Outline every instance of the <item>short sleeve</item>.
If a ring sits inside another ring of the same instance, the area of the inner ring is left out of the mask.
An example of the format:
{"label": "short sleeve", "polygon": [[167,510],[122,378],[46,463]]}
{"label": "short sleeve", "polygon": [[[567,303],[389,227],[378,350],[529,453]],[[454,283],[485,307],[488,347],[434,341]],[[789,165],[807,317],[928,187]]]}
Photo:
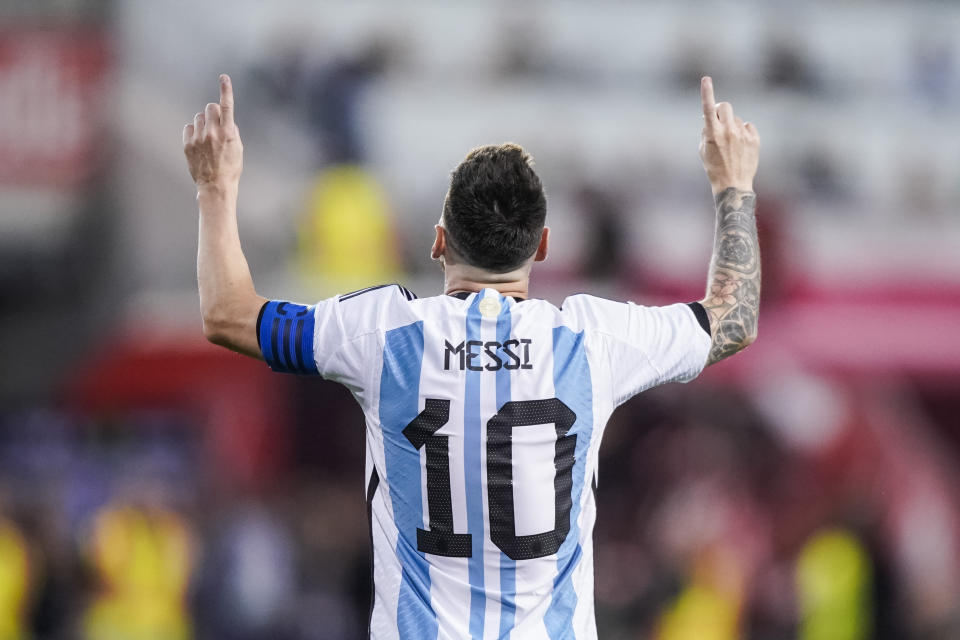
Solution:
{"label": "short sleeve", "polygon": [[596,336],[601,348],[602,355],[609,367],[611,390],[615,404],[620,404],[643,390],[669,382],[687,382],[699,375],[706,363],[711,343],[710,335],[704,329],[693,308],[686,304],[651,307],[581,295],[568,299],[564,304],[564,312],[570,307],[586,329]]}
{"label": "short sleeve", "polygon": [[257,332],[260,348],[266,362],[274,371],[307,375],[316,375],[344,384],[356,393],[364,390],[379,353],[379,336],[387,323],[400,321],[410,311],[406,304],[416,296],[398,285],[382,285],[327,299],[310,306],[282,301],[268,301],[261,311]]}

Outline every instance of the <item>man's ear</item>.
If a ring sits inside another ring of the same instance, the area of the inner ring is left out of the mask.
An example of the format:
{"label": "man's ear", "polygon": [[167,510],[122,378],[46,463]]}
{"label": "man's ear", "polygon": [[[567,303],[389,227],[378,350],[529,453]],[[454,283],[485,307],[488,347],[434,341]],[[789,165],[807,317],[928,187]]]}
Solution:
{"label": "man's ear", "polygon": [[541,239],[534,257],[535,262],[543,261],[547,258],[549,239],[549,227],[545,226],[542,231]]}
{"label": "man's ear", "polygon": [[436,260],[440,260],[446,249],[445,229],[440,225],[435,225],[435,230],[436,234],[434,242],[431,249],[431,259]]}

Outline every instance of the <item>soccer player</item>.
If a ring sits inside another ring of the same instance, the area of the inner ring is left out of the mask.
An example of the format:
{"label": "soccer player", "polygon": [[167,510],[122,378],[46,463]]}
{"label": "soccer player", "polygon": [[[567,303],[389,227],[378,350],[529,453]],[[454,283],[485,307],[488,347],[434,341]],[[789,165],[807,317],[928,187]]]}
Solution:
{"label": "soccer player", "polygon": [[760,276],[752,184],[759,160],[757,129],[735,116],[730,103],[715,103],[711,78],[702,79],[703,126],[699,152],[716,200],[716,237],[706,296],[699,302],[652,308],[579,294],[567,298],[561,307],[527,296],[531,266],[547,256],[546,200],[529,156],[513,143],[474,149],[453,172],[431,253],[444,269],[444,294],[420,299],[398,284],[381,285],[324,300],[310,307],[257,295],[238,237],[236,210],[242,155],[230,78],[220,76],[220,102],[208,104],[183,131],[184,147],[200,210],[198,277],[204,333],[211,342],[266,361],[275,371],[321,376],[347,385],[364,411],[366,426],[366,482],[373,540],[375,596],[370,625],[371,638],[510,638],[521,639],[595,638],[592,545],[598,451],[607,419],[616,407],[641,391],[666,382],[691,380],[704,368],[748,346],[756,337]]}

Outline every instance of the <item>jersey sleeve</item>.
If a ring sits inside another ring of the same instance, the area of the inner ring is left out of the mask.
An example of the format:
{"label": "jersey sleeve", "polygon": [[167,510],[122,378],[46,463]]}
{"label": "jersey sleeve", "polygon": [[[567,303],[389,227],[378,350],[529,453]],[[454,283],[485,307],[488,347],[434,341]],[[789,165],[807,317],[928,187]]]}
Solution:
{"label": "jersey sleeve", "polygon": [[591,296],[579,295],[567,299],[563,306],[565,312],[570,308],[585,330],[595,335],[603,358],[610,369],[610,381],[614,402],[618,405],[644,390],[668,382],[686,382],[696,377],[705,367],[712,339],[693,305],[645,306],[602,299]]}
{"label": "jersey sleeve", "polygon": [[379,350],[379,335],[387,322],[408,311],[404,304],[416,297],[400,285],[383,285],[323,300],[311,306],[277,300],[266,302],[261,310],[257,325],[258,342],[265,361],[274,371],[306,375],[316,375],[344,384],[356,392],[362,391],[366,386]]}

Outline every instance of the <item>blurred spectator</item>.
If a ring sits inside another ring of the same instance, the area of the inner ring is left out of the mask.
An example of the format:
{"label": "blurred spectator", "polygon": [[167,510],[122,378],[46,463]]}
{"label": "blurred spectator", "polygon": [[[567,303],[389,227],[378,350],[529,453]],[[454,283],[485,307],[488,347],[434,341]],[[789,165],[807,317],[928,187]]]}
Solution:
{"label": "blurred spectator", "polygon": [[721,546],[705,548],[693,562],[690,580],[681,593],[663,614],[655,638],[659,640],[735,640],[742,637],[740,626],[743,591],[742,578],[735,560]]}
{"label": "blurred spectator", "polygon": [[842,530],[826,530],[817,533],[805,544],[798,561],[796,577],[800,602],[800,640],[866,640],[873,637],[871,591],[872,574],[869,557],[863,545],[852,533]]}
{"label": "blurred spectator", "polygon": [[711,63],[712,58],[710,48],[704,44],[705,37],[691,36],[687,29],[683,29],[676,35],[674,51],[675,58],[672,62],[670,78],[674,88],[680,91],[686,91],[698,85],[701,77],[709,73],[715,73],[715,65]]}
{"label": "blurred spectator", "polygon": [[521,80],[538,76],[545,76],[548,70],[548,64],[545,58],[540,30],[540,21],[536,12],[516,12],[517,7],[511,6],[499,31],[498,59],[494,60],[495,71],[499,78],[506,80]]}
{"label": "blurred spectator", "polygon": [[295,543],[276,512],[253,500],[247,499],[228,509],[209,536],[202,570],[203,578],[198,600],[205,636],[225,640],[251,640],[269,637],[278,640],[293,637],[294,623],[291,617],[297,597]]}
{"label": "blurred spectator", "polygon": [[371,37],[357,51],[328,59],[318,58],[307,47],[291,42],[287,34],[282,34],[276,50],[268,61],[254,67],[251,73],[274,108],[287,109],[292,105],[297,113],[302,114],[304,124],[314,140],[317,165],[359,164],[366,160],[366,151],[359,111],[364,93],[372,82],[383,75],[395,60],[397,49],[393,43],[382,37]]}
{"label": "blurred spectator", "polygon": [[781,32],[769,40],[766,49],[766,61],[763,77],[768,87],[775,89],[787,89],[800,92],[811,93],[817,91],[819,87],[819,81],[805,53],[802,43],[790,32]]}
{"label": "blurred spectator", "polygon": [[333,61],[330,65],[313,71],[307,71],[305,101],[308,122],[317,138],[325,162],[331,164],[347,164],[361,162],[367,158],[362,132],[358,118],[359,102],[368,84],[386,70],[393,53],[391,46],[385,41],[374,39],[354,56]]}
{"label": "blurred spectator", "polygon": [[608,188],[585,184],[577,190],[576,199],[584,220],[585,237],[583,241],[584,253],[581,271],[584,276],[601,280],[616,281],[622,276],[625,264],[624,245],[627,240],[623,208],[617,195]]}
{"label": "blurred spectator", "polygon": [[10,520],[0,519],[0,640],[27,640],[31,635],[27,623],[32,587],[30,553],[25,539],[17,527]]}
{"label": "blurred spectator", "polygon": [[98,580],[98,592],[84,615],[84,637],[90,640],[187,640],[193,637],[193,627],[186,600],[193,569],[193,536],[188,522],[178,514],[154,503],[138,505],[113,502],[103,507],[95,517],[87,550]]}
{"label": "blurred spectator", "polygon": [[808,149],[799,160],[797,169],[804,195],[807,199],[814,201],[832,201],[848,199],[850,192],[846,179],[829,149],[821,147]]}
{"label": "blurred spectator", "polygon": [[398,251],[388,204],[382,188],[373,175],[359,166],[340,165],[330,168],[319,174],[314,184],[299,231],[298,260],[304,280],[308,282],[318,298],[397,280],[399,276]]}

